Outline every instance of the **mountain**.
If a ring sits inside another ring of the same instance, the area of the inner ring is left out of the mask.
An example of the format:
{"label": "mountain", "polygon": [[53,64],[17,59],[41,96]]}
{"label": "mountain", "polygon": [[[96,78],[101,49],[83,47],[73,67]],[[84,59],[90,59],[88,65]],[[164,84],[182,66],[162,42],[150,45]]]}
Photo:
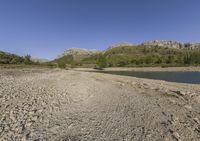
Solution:
{"label": "mountain", "polygon": [[120,42],[122,43],[117,43],[119,44],[112,45],[105,50],[109,50],[117,47],[129,46],[133,46],[135,45],[127,42]]}
{"label": "mountain", "polygon": [[152,40],[154,41],[147,41],[141,44],[141,45],[145,46],[152,47],[156,46],[161,47],[173,48],[180,49],[200,49],[200,43],[183,43],[175,41],[171,41],[161,40],[162,41],[156,40]]}
{"label": "mountain", "polygon": [[0,64],[40,64],[40,63],[49,65],[65,67],[66,64],[73,66],[94,67],[100,65],[110,67],[120,67],[127,66],[125,67],[138,66],[150,66],[173,65],[200,65],[200,43],[183,43],[174,41],[156,40],[151,41],[146,41],[138,45],[125,42],[109,46],[106,50],[102,51],[82,49],[78,48],[71,48],[66,50],[54,60],[49,62],[47,59],[32,58],[29,56],[22,57],[17,55],[0,51]]}
{"label": "mountain", "polygon": [[38,58],[32,58],[31,56],[31,61],[35,62],[35,63],[39,62],[40,63],[45,63],[50,61],[48,59]]}
{"label": "mountain", "polygon": [[54,62],[58,63],[59,62],[63,63],[68,64],[74,63],[83,66],[95,66],[99,64],[106,64],[104,63],[99,63],[102,61],[106,62],[107,66],[110,67],[136,66],[150,66],[154,65],[158,66],[163,65],[196,65],[200,64],[200,43],[184,43],[173,41],[163,41],[155,40],[153,41],[147,41],[137,45],[125,42],[110,46],[110,47],[103,51],[97,51],[73,48],[67,50],[57,58]]}
{"label": "mountain", "polygon": [[72,48],[68,49],[65,51],[55,59],[63,58],[61,57],[70,55],[77,59],[82,59],[90,56],[96,53],[98,53],[98,51],[96,50],[90,50],[78,48]]}
{"label": "mountain", "polygon": [[93,56],[94,56],[100,52],[96,50],[91,50],[76,48],[71,48],[69,49],[68,49],[65,51],[60,55],[52,62],[57,63],[62,63],[71,64],[73,62],[81,62],[83,59],[92,57]]}

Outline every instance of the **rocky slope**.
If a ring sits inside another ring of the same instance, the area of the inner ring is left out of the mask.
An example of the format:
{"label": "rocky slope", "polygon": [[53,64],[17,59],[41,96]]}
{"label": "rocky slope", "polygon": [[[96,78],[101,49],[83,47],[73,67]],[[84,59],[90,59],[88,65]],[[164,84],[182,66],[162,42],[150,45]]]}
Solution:
{"label": "rocky slope", "polygon": [[90,50],[78,48],[71,48],[69,49],[68,49],[62,53],[62,54],[57,57],[57,59],[61,58],[61,57],[70,55],[75,56],[73,57],[80,56],[82,58],[88,57],[92,55],[93,54],[94,54],[99,52],[96,50]]}
{"label": "rocky slope", "polygon": [[[103,52],[102,53],[114,48],[121,47],[131,47],[138,46],[155,47],[160,47],[167,48],[184,49],[200,49],[200,43],[183,43],[175,41],[159,40],[153,40],[151,41],[146,41],[140,44],[136,45],[127,42],[123,42],[113,45],[109,46],[106,50],[102,51]],[[90,50],[77,48],[70,48],[65,51],[60,55],[56,58],[58,59],[64,56],[66,56],[71,55],[75,57],[78,56],[83,56],[79,58],[86,58],[90,56],[101,52],[101,51],[94,50]]]}
{"label": "rocky slope", "polygon": [[135,45],[127,42],[122,42],[114,45],[109,46],[105,51],[118,47],[129,46],[133,46]]}
{"label": "rocky slope", "polygon": [[164,40],[158,41],[160,40],[155,40],[153,41],[147,41],[141,44],[142,45],[152,47],[152,46],[165,47],[169,48],[184,49],[200,49],[200,43],[184,43],[173,41],[168,41]]}
{"label": "rocky slope", "polygon": [[110,46],[107,50],[117,47],[130,46],[140,46],[155,47],[155,46],[160,47],[170,48],[181,49],[200,49],[200,43],[183,43],[175,41],[159,40],[154,40],[150,41],[146,41],[140,44],[136,45],[126,42],[124,42],[114,45]]}

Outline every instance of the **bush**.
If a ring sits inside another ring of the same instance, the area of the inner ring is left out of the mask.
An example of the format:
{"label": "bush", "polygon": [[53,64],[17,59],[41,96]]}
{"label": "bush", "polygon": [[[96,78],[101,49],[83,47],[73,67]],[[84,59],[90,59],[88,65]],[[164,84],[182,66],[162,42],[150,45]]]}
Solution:
{"label": "bush", "polygon": [[62,69],[66,68],[66,64],[63,62],[58,62],[58,67]]}
{"label": "bush", "polygon": [[76,68],[74,67],[78,66],[78,63],[77,63],[73,61],[72,61],[70,65],[71,68]]}
{"label": "bush", "polygon": [[32,63],[31,58],[31,56],[30,55],[26,55],[25,57],[24,55],[24,62],[26,65],[30,65]]}
{"label": "bush", "polygon": [[106,57],[102,54],[101,53],[98,57],[97,64],[100,68],[103,68],[107,67],[107,62]]}

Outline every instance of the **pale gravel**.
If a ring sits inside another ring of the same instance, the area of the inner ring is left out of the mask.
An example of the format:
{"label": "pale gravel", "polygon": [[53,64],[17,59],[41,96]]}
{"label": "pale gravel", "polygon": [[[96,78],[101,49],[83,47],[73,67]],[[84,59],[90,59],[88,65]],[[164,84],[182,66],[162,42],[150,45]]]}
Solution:
{"label": "pale gravel", "polygon": [[75,141],[79,140],[84,141],[159,141],[196,141],[200,140],[200,85],[186,84],[168,82],[157,80],[153,80],[130,77],[90,72],[78,70],[40,69],[14,69],[10,70],[2,69],[0,71],[0,140],[5,141],[34,141]]}

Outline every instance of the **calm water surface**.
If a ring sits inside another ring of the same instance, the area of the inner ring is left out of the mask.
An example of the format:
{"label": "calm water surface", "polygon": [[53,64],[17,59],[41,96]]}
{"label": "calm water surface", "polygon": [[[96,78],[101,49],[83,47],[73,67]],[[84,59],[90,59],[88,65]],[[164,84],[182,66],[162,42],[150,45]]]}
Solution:
{"label": "calm water surface", "polygon": [[147,72],[131,71],[103,71],[103,73],[106,73],[119,75],[132,76],[142,78],[154,79],[161,80],[169,81],[173,82],[188,83],[196,84],[200,84],[200,72]]}

